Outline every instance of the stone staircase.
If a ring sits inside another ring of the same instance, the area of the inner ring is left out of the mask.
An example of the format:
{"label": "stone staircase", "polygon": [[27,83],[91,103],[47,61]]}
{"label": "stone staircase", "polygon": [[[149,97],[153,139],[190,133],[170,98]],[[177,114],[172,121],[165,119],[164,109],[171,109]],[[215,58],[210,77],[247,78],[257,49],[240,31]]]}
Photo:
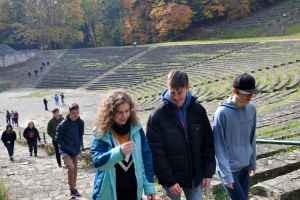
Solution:
{"label": "stone staircase", "polygon": [[[45,73],[45,66],[43,72],[40,71],[40,66],[42,66],[42,62],[47,63],[47,60],[50,64],[50,66],[55,62],[60,55],[64,50],[52,50],[50,51],[41,51],[34,57],[30,59],[25,62],[10,66],[1,68],[0,75],[1,79],[9,81],[11,85],[11,87],[16,88],[30,88],[34,87],[34,84],[37,79],[44,73]],[[29,78],[27,74],[29,70],[30,71],[32,75],[31,76],[33,77]],[[34,70],[38,70],[37,77],[35,77]]]}

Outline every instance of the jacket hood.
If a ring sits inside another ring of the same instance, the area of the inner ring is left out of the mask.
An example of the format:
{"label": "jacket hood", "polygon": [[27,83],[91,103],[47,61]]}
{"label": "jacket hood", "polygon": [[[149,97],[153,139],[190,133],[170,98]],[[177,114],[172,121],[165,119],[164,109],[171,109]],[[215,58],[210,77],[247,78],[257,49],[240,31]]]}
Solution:
{"label": "jacket hood", "polygon": [[[172,100],[169,95],[169,91],[167,88],[161,95],[161,100],[166,101],[170,103],[175,107],[178,108],[178,107]],[[190,91],[191,90],[188,90],[185,101],[182,107],[182,108],[186,108],[189,107],[191,101],[192,95]]]}
{"label": "jacket hood", "polygon": [[[239,109],[238,105],[233,102],[232,100],[233,96],[230,96],[227,100],[220,103],[219,105],[220,107],[223,106],[234,109]],[[242,108],[245,106],[240,107]]]}
{"label": "jacket hood", "polygon": [[52,119],[56,121],[59,121],[62,117],[64,119],[61,114],[60,114],[58,119],[57,120],[54,116]]}
{"label": "jacket hood", "polygon": [[69,114],[65,117],[65,121],[66,120],[70,122],[74,122],[80,121],[80,117],[77,118],[79,119],[77,119],[74,121],[73,121],[70,119],[70,115]]}

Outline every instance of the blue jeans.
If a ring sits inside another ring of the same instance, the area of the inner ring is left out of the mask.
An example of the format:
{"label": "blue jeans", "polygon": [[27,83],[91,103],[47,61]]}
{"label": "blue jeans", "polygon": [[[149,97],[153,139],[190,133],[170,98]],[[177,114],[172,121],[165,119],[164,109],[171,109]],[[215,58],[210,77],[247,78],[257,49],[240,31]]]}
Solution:
{"label": "blue jeans", "polygon": [[236,172],[232,172],[232,174],[234,181],[233,185],[233,189],[228,188],[224,183],[221,176],[219,171],[218,173],[221,179],[223,187],[231,199],[232,200],[248,200],[249,182],[249,166],[246,167]]}
{"label": "blue jeans", "polygon": [[[192,180],[192,188],[182,188],[184,193],[186,197],[186,200],[198,200],[202,199],[202,187],[201,183],[196,187],[194,187],[194,180]],[[163,194],[165,194],[170,198],[173,200],[180,200],[181,198],[181,194],[178,195],[174,195],[172,194],[167,186],[162,186],[163,188]]]}

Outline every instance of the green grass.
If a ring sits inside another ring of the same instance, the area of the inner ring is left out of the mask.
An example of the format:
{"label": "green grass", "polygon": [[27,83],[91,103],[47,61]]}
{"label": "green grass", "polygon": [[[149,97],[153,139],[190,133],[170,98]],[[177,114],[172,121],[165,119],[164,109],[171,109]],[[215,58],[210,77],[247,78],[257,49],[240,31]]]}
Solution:
{"label": "green grass", "polygon": [[299,93],[297,92],[294,93],[287,96],[286,97],[284,100],[277,102],[275,103],[277,104],[266,104],[257,108],[257,112],[258,114],[262,114],[264,113],[273,111],[279,107],[290,103],[293,102],[299,101],[300,99]]}
{"label": "green grass", "polygon": [[264,42],[275,41],[284,40],[282,39],[288,40],[299,39],[300,37],[299,35],[293,35],[289,36],[284,36],[264,37],[260,37],[244,38],[246,37],[240,38],[221,38],[213,39],[199,40],[201,39],[196,40],[184,41],[173,42],[159,43],[144,45],[143,46],[153,47],[158,46],[173,46],[180,45],[207,44],[215,44],[234,43],[240,43],[259,42]]}
{"label": "green grass", "polygon": [[284,32],[284,35],[293,35],[298,34],[299,36],[300,32],[300,24],[297,24],[289,26]]}
{"label": "green grass", "polygon": [[[5,83],[9,82],[9,81],[1,79],[0,80],[0,85]],[[1,199],[0,198],[0,200],[1,200]]]}
{"label": "green grass", "polygon": [[6,185],[5,184],[4,180],[3,180],[1,176],[0,181],[0,200],[10,200],[9,195],[9,191]]}
{"label": "green grass", "polygon": [[48,94],[44,93],[40,93],[39,92],[35,93],[32,93],[28,95],[17,97],[15,98],[27,98],[38,97],[39,98],[44,97]]}
{"label": "green grass", "polygon": [[289,125],[279,126],[275,126],[275,128],[265,129],[267,130],[262,130],[257,133],[257,137],[267,135],[272,133],[281,131],[291,129],[297,127],[299,127],[300,126],[300,122],[295,122]]}
{"label": "green grass", "polygon": [[246,29],[232,30],[228,30],[230,29],[216,31],[210,32],[203,32],[199,33],[196,37],[198,39],[209,39],[214,38],[212,39],[230,38],[243,38],[252,37],[256,37],[266,28],[252,28],[250,29]]}

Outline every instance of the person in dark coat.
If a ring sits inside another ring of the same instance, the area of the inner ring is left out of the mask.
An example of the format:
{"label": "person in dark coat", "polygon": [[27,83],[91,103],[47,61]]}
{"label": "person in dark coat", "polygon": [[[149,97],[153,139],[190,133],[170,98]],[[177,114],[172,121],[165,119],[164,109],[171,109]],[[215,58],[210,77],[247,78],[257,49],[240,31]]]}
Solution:
{"label": "person in dark coat", "polygon": [[45,106],[45,110],[48,110],[47,106],[47,102],[48,102],[45,97],[43,100]]}
{"label": "person in dark coat", "polygon": [[36,158],[37,156],[37,140],[41,141],[40,136],[38,130],[34,127],[34,123],[32,121],[28,123],[28,126],[24,131],[23,135],[25,139],[26,139],[29,146],[30,157],[31,155],[32,157],[32,152],[34,148],[34,154]]}
{"label": "person in dark coat", "polygon": [[34,70],[35,77],[37,78],[37,76],[38,70],[36,70],[38,69]]}
{"label": "person in dark coat", "polygon": [[58,144],[55,139],[56,131],[58,124],[59,124],[65,119],[59,113],[59,109],[57,108],[52,109],[53,117],[48,123],[47,127],[47,131],[48,135],[52,138],[52,143],[55,150],[58,167],[62,167],[61,164],[61,157],[59,151]]}
{"label": "person in dark coat", "polygon": [[1,139],[7,149],[7,150],[11,161],[15,160],[13,159],[14,147],[14,143],[16,139],[16,134],[11,125],[10,124],[6,126],[6,130],[2,133]]}
{"label": "person in dark coat", "polygon": [[148,120],[146,130],[146,136],[152,151],[154,166],[154,172],[163,188],[164,193],[173,200],[180,200],[181,193],[184,192],[187,200],[198,200],[202,198],[202,190],[210,186],[211,179],[215,172],[216,166],[213,136],[211,126],[204,107],[196,101],[197,98],[192,95],[189,89],[188,77],[186,73],[178,70],[172,70],[168,75],[168,88],[161,96],[163,103],[154,109]]}

